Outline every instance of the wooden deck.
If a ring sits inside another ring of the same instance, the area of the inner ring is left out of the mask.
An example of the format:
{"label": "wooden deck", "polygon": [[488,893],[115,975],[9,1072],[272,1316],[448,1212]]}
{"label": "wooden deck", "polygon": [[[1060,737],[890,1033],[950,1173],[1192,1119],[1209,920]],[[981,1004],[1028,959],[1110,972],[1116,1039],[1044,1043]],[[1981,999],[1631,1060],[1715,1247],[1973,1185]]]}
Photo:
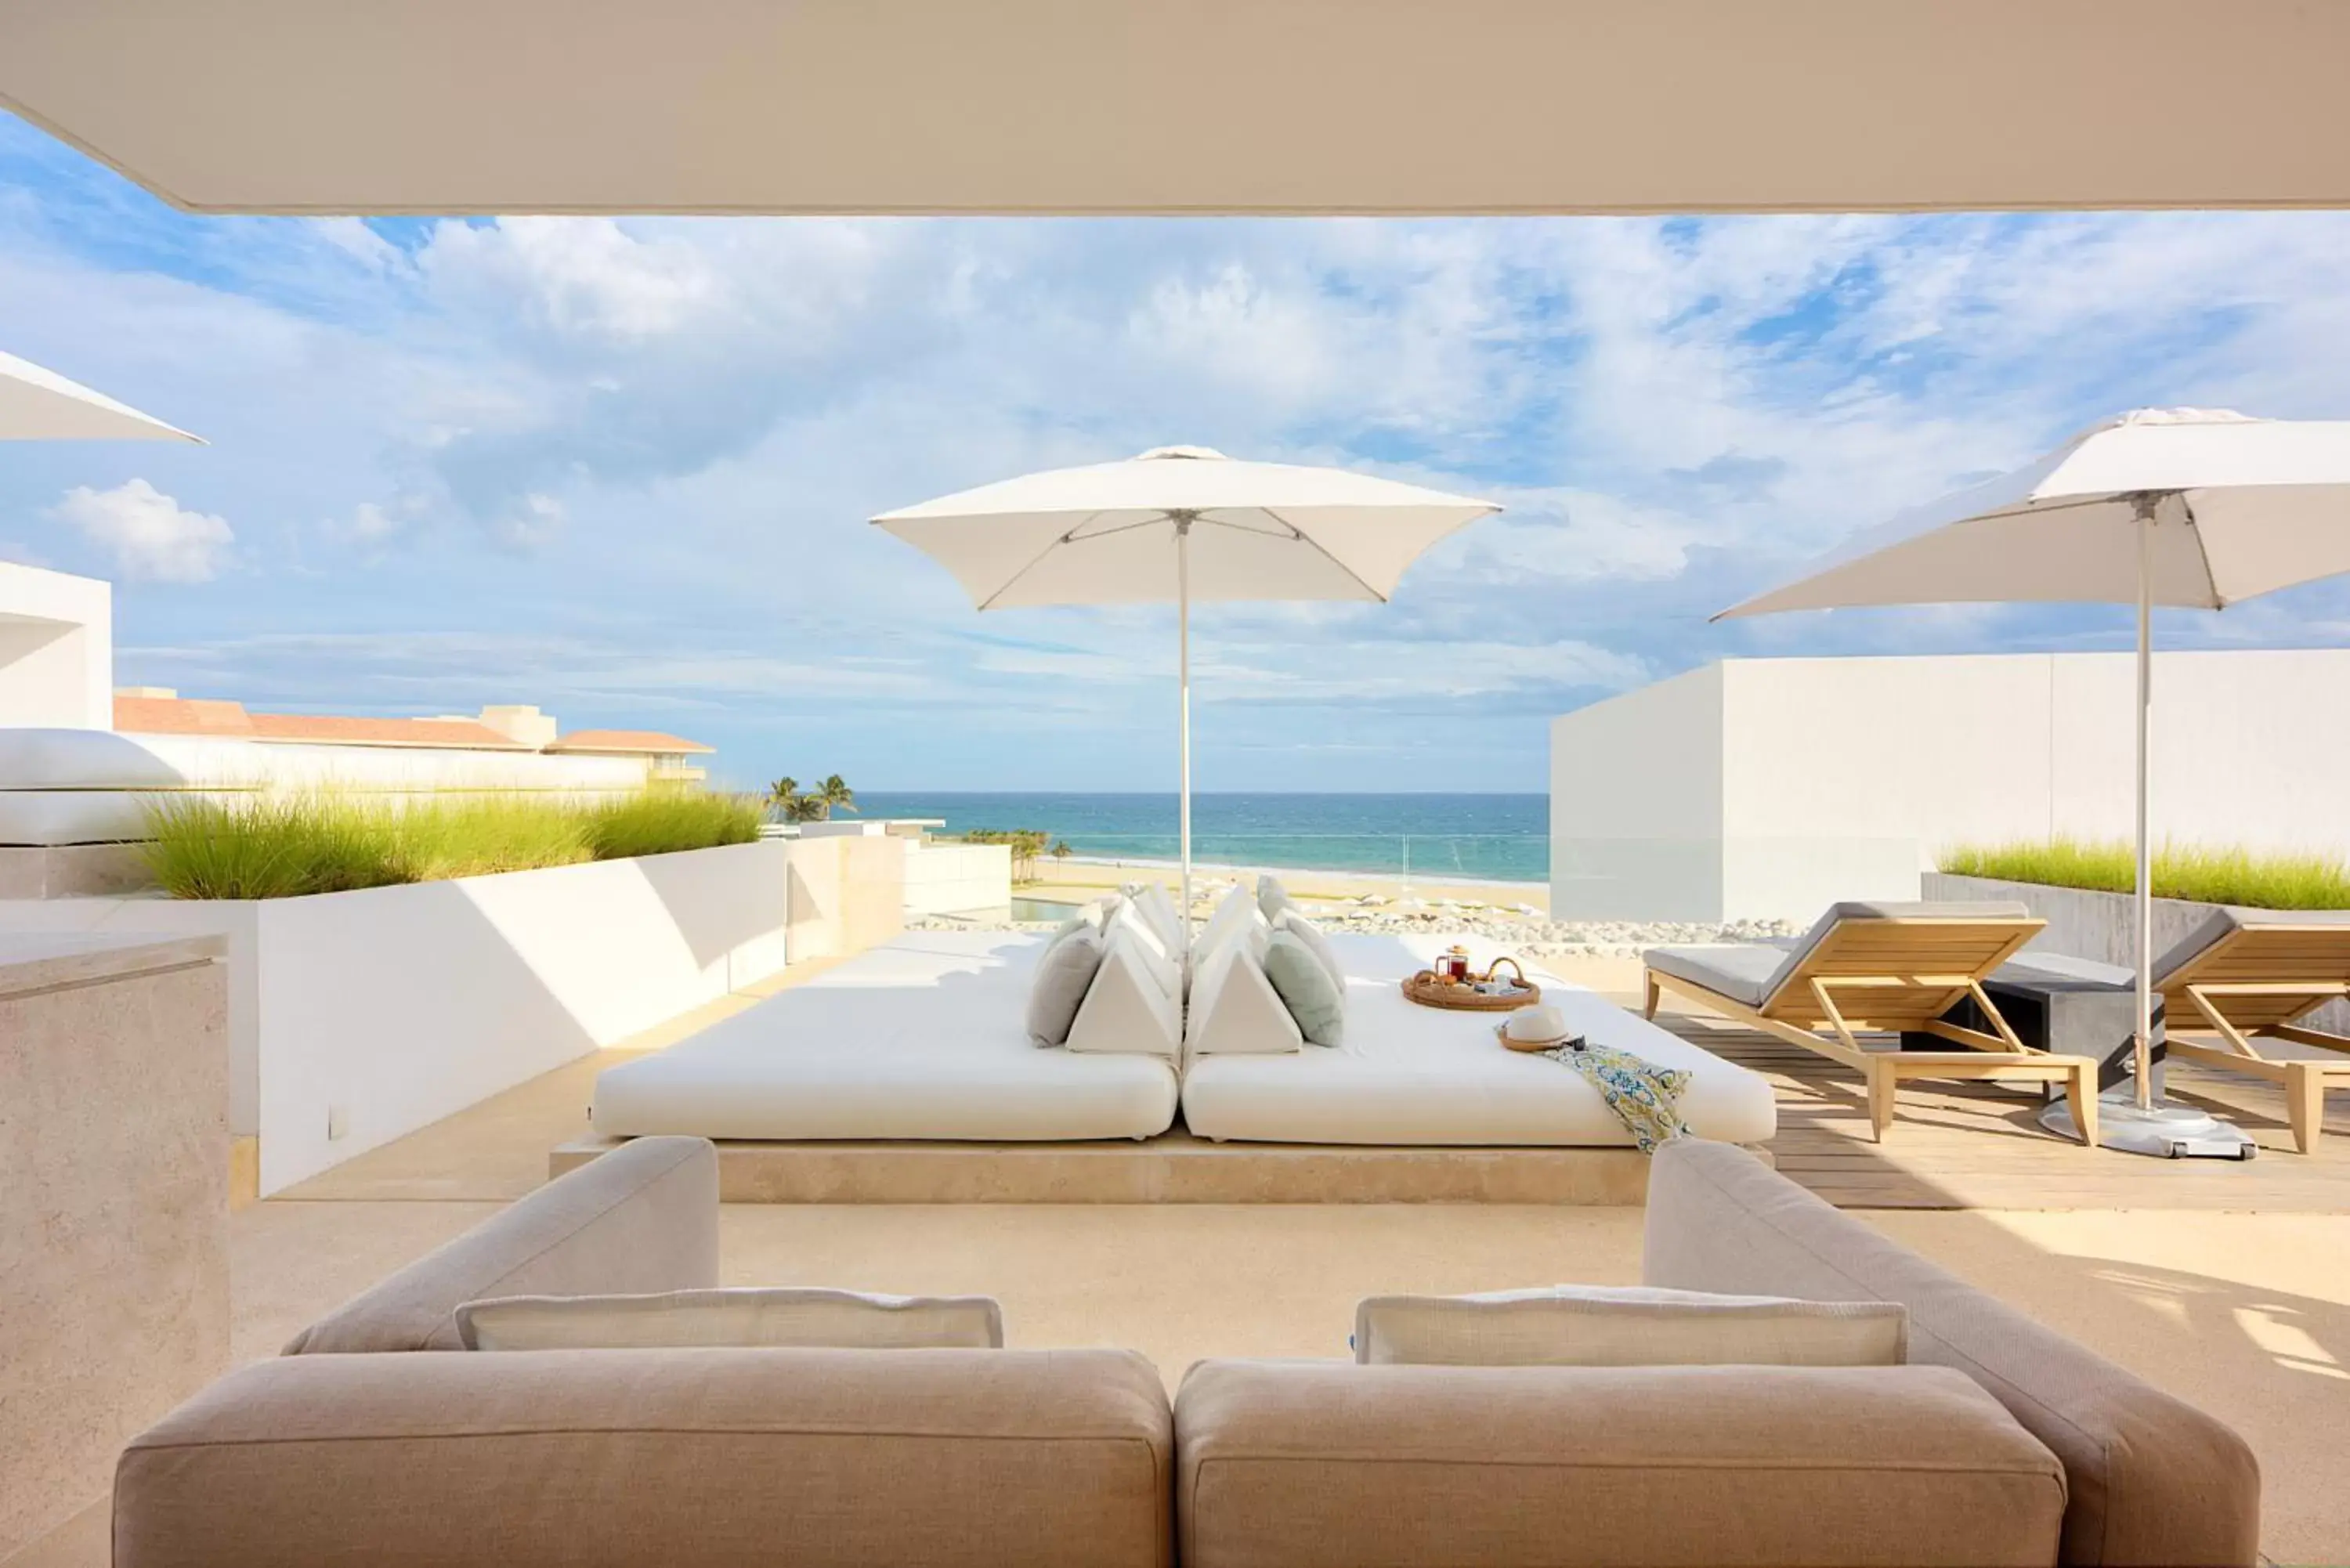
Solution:
{"label": "wooden deck", "polygon": [[2044,1103],[2034,1087],[1985,1082],[1904,1084],[1886,1142],[1871,1142],[1864,1088],[1855,1072],[1782,1041],[1717,1018],[1667,1010],[1657,1021],[1690,1041],[1770,1077],[1777,1092],[1780,1132],[1768,1146],[1781,1171],[1841,1207],[1927,1209],[2177,1209],[2314,1212],[2350,1212],[2350,1097],[2337,1096],[2327,1110],[2326,1133],[2312,1156],[2293,1152],[2281,1090],[2254,1077],[2181,1062],[2168,1066],[2171,1096],[2232,1119],[2261,1145],[2261,1155],[2249,1162],[2201,1159],[2161,1160],[2061,1141],[2040,1127],[2035,1117]]}

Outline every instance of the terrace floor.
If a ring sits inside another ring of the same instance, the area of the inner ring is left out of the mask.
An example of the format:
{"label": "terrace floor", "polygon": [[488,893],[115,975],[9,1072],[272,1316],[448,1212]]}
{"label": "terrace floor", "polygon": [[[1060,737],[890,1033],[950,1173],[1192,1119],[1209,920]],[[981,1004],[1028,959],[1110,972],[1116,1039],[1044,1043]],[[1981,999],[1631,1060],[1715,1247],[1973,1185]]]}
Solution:
{"label": "terrace floor", "polygon": [[[2236,1115],[2265,1148],[2250,1165],[2158,1162],[2069,1147],[2037,1131],[2022,1096],[1977,1085],[1906,1087],[1890,1140],[1872,1145],[1857,1085],[1842,1069],[1763,1036],[1669,1012],[1667,1025],[1773,1078],[1783,1127],[1772,1148],[1783,1169],[1909,1246],[2238,1428],[2264,1466],[2267,1554],[2281,1563],[2350,1563],[2350,1455],[2338,1439],[2350,1403],[2350,1129],[2337,1110],[2315,1159],[2292,1154],[2273,1092],[2254,1082],[2178,1068],[2172,1088]],[[1642,1213],[1638,1208],[1496,1204],[728,1204],[721,1215],[724,1276],[730,1283],[822,1283],[901,1293],[984,1292],[1001,1299],[1014,1345],[1127,1345],[1150,1356],[1171,1383],[1206,1355],[1344,1356],[1356,1300],[1385,1292],[1460,1293],[1565,1281],[1631,1283],[1638,1277]],[[593,1075],[626,1056],[618,1049],[569,1065],[232,1216],[235,1359],[265,1358],[307,1321],[543,1182],[550,1148],[581,1134]],[[98,1568],[108,1561],[105,1508],[92,1509],[6,1568]],[[629,1050],[655,1049],[754,997],[717,1004],[629,1043]],[[1575,977],[1621,994],[1628,970],[1603,963]]]}
{"label": "terrace floor", "polygon": [[2322,1137],[2310,1156],[2293,1152],[2281,1088],[2250,1076],[2182,1062],[2170,1064],[2166,1074],[2168,1095],[2233,1121],[2257,1142],[2262,1152],[2250,1162],[2205,1159],[2162,1160],[2085,1147],[2051,1137],[2035,1120],[2044,1105],[2034,1085],[2002,1085],[1986,1081],[1904,1084],[1886,1141],[1871,1141],[1864,1087],[1853,1071],[1770,1035],[1703,1014],[1664,1010],[1658,1021],[1683,1038],[1771,1078],[1776,1091],[1780,1129],[1768,1147],[1780,1170],[1840,1207],[1850,1209],[2064,1210],[2166,1209],[2324,1214],[2350,1213],[2350,1096],[2333,1096]]}

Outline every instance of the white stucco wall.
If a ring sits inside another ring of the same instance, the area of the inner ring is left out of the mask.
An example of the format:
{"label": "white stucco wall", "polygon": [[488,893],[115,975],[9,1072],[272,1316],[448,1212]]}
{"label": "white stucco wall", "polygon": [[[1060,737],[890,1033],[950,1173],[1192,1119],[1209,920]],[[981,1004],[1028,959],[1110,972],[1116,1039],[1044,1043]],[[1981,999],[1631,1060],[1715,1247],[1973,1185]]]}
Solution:
{"label": "white stucco wall", "polygon": [[1687,911],[1717,909],[1721,901],[1722,666],[1703,668],[1578,711],[1553,721],[1550,805],[1551,909],[1555,918],[1649,919],[1708,918]]}
{"label": "white stucco wall", "polygon": [[110,586],[107,582],[0,561],[0,726],[36,726],[105,730],[111,725],[112,659]]}
{"label": "white stucco wall", "polygon": [[997,911],[1008,908],[1011,900],[1010,846],[1000,845],[937,844],[908,840],[905,852],[905,912],[908,916]]}
{"label": "white stucco wall", "polygon": [[[2102,653],[1731,660],[1566,715],[1553,724],[1553,908],[1583,918],[1808,919],[1834,898],[1918,897],[1919,875],[1950,845],[2074,836],[2119,840],[2132,834],[2134,656]],[[2350,853],[2350,731],[2329,718],[2350,708],[2350,649],[2158,653],[2152,762],[2154,832],[2168,840]],[[1699,691],[1717,691],[1714,740],[1689,738],[1710,720]]]}

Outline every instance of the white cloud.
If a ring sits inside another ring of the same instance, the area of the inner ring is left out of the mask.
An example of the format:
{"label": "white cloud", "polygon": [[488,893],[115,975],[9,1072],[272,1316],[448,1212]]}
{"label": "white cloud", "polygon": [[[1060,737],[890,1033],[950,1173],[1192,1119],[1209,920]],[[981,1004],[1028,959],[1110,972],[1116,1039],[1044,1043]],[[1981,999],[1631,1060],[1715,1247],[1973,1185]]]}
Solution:
{"label": "white cloud", "polygon": [[[1539,713],[1726,653],[2003,646],[2105,634],[2103,613],[1705,619],[1848,530],[1948,487],[1962,474],[2012,464],[2096,415],[2145,402],[2223,403],[2291,415],[2350,411],[2350,218],[2334,213],[1387,223],[510,220],[369,225],[201,220],[111,208],[104,227],[68,200],[0,206],[0,337],[204,431],[202,452],[140,454],[139,473],[239,520],[235,576],[205,597],[205,618],[127,606],[139,659],[177,660],[212,690],[291,703],[454,711],[467,695],[562,701],[567,721],[661,722],[749,746],[784,730],[898,766],[901,781],[952,753],[998,778],[1149,786],[1171,697],[1172,616],[1159,610],[975,616],[942,570],[861,521],[874,512],[1003,475],[1197,440],[1238,454],[1361,467],[1491,496],[1509,508],[1434,549],[1387,605],[1220,608],[1199,618],[1201,740],[1244,742],[1265,772],[1231,786],[1328,787],[1308,759],[1367,739],[1464,725],[1416,758],[1402,742],[1376,739],[1407,786],[1450,781],[1457,756],[1541,758]],[[0,526],[71,568],[119,546],[81,524],[41,538],[39,504],[72,484],[115,495],[131,479],[107,452],[36,455],[0,476]],[[2209,627],[2182,623],[2181,641],[2303,637],[2350,613],[2279,607]],[[348,630],[330,651],[286,639]]]}
{"label": "white cloud", "polygon": [[235,537],[224,517],[191,511],[142,478],[135,478],[105,492],[80,485],[68,490],[54,509],[56,516],[79,529],[88,540],[107,550],[119,572],[134,580],[183,583],[207,582],[216,576]]}

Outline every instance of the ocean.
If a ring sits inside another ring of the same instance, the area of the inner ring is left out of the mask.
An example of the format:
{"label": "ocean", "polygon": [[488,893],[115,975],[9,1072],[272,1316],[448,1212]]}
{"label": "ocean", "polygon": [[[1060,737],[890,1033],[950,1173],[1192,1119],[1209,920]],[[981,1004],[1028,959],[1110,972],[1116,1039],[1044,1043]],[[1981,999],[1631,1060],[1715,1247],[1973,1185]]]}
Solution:
{"label": "ocean", "polygon": [[[1544,794],[1196,794],[1193,798],[1194,862],[1539,883],[1548,877],[1548,802]],[[872,793],[858,795],[861,815],[944,818],[948,834],[985,828],[1044,830],[1088,857],[1171,861],[1178,856],[1178,801],[1175,794]]]}

